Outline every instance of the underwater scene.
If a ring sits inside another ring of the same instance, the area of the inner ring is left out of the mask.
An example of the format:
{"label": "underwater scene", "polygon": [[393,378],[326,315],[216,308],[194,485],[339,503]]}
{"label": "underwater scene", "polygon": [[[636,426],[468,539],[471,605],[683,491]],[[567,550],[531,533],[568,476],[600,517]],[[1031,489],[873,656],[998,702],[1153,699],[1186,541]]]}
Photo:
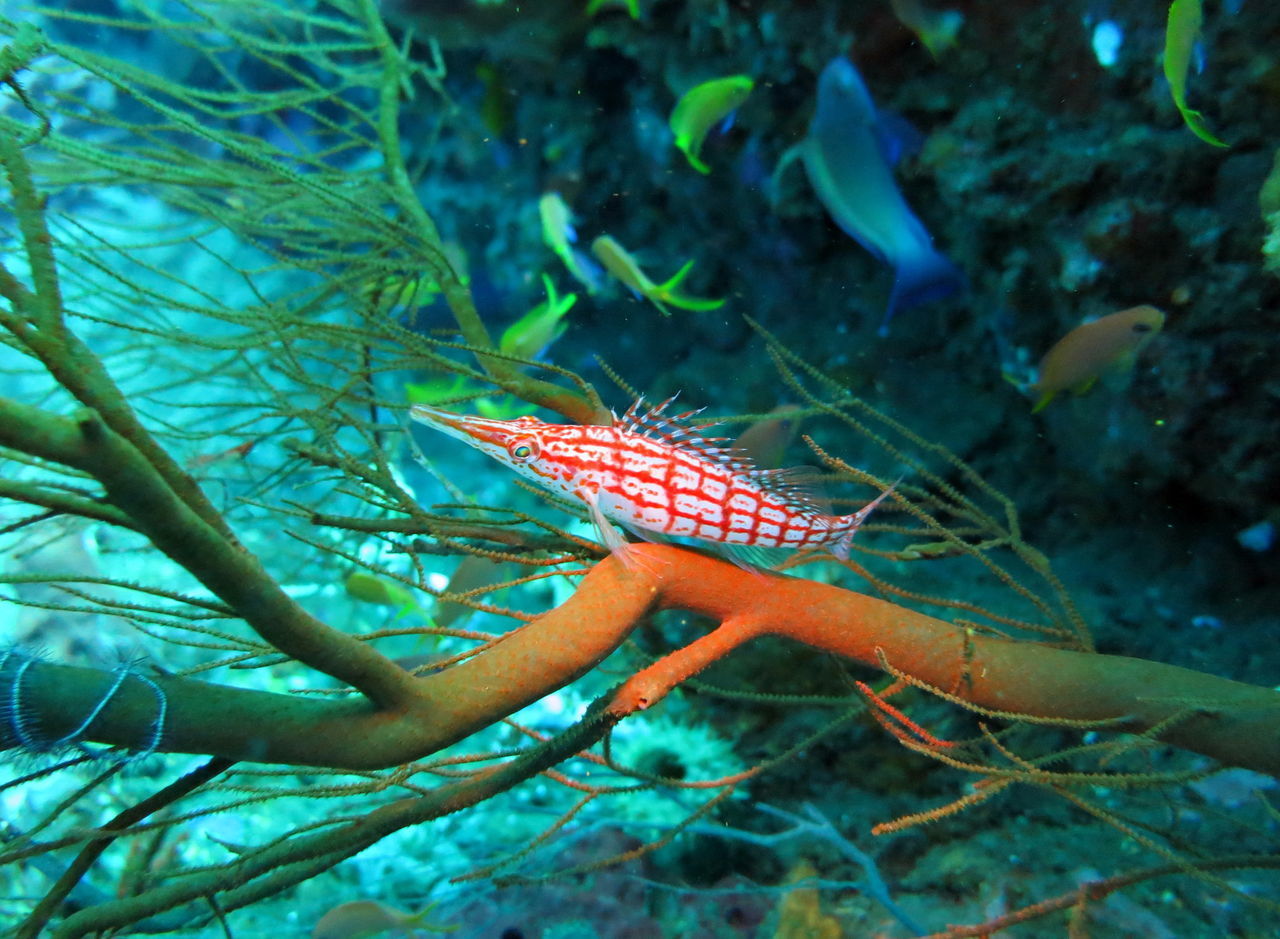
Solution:
{"label": "underwater scene", "polygon": [[1280,4],[1263,0],[384,0],[0,0],[0,937],[465,937],[469,939],[900,939],[926,937],[1206,939],[1280,936],[1280,378]]}

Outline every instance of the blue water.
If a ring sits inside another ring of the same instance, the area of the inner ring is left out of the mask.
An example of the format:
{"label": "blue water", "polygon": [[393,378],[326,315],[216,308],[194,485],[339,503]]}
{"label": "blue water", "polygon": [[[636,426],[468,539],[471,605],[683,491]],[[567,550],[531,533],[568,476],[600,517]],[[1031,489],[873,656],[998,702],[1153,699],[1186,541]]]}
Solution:
{"label": "blue water", "polygon": [[[387,123],[358,3],[323,4],[306,30],[302,10],[104,0],[43,11],[0,0],[0,130],[20,136],[53,230],[69,323],[242,541],[309,612],[348,634],[424,627],[462,561],[457,547],[391,526],[315,526],[316,515],[399,520],[406,510],[356,481],[370,465],[423,506],[493,506],[595,539],[585,513],[540,500],[497,462],[405,420],[410,385],[459,411],[512,417],[525,406],[486,381],[475,328],[460,326],[437,282],[448,267],[493,339],[546,297],[540,274],[579,298],[540,362],[580,375],[619,414],[637,393],[732,417],[809,404],[802,387],[864,422],[855,398],[892,419],[872,437],[816,406],[784,445],[784,466],[819,462],[803,438],[887,483],[962,491],[1002,525],[1008,496],[1026,542],[1047,557],[1103,653],[1161,661],[1263,687],[1280,683],[1274,644],[1280,606],[1280,390],[1280,4],[1207,4],[1186,81],[1187,99],[1225,148],[1198,139],[1180,116],[1162,67],[1168,7],[1139,1],[926,5],[963,15],[954,39],[926,50],[905,3],[720,4],[643,0],[586,13],[584,2],[382,4],[389,54],[404,47],[415,66]],[[307,935],[324,913],[349,900],[381,902],[389,929],[415,910],[467,937],[910,936],[994,918],[1102,878],[1184,857],[1256,853],[1273,866],[1151,879],[1088,905],[1091,937],[1262,937],[1280,931],[1275,779],[1163,746],[1135,749],[1117,769],[1080,758],[1079,772],[1206,773],[1135,790],[1103,777],[1070,788],[1098,814],[1028,783],[939,822],[875,838],[871,826],[960,799],[978,777],[912,752],[861,713],[731,792],[656,851],[595,868],[673,829],[721,790],[670,785],[590,799],[546,845],[518,855],[582,795],[540,776],[467,811],[406,829],[288,890],[226,914],[234,936]],[[214,602],[211,594],[125,526],[24,506],[19,486],[56,477],[0,449],[0,550],[7,705],[0,740],[49,745],[13,674],[30,655],[137,676],[202,667],[221,658],[222,634],[198,633],[196,648],[158,641],[146,629],[180,633],[158,593],[142,611],[32,585],[35,573],[113,580],[107,598],[137,582]],[[828,723],[878,671],[769,638],[745,647],[613,734],[613,757],[654,777],[712,780],[766,763]],[[913,127],[921,141],[898,161],[878,159],[875,126],[851,128],[877,171],[834,174],[850,212],[842,216],[787,155],[810,138],[821,72],[839,56],[855,65],[875,108],[860,118]],[[154,876],[233,860],[242,849],[329,815],[361,816],[409,788],[334,801],[288,797],[193,819],[170,839]],[[792,572],[915,605],[941,595],[1018,620],[1041,614],[990,567],[865,557],[871,577],[816,565]],[[544,239],[537,203],[554,190],[571,209],[580,252],[603,234],[623,245],[653,285],[696,261],[681,294],[727,300],[718,310],[662,312],[634,283],[580,281]],[[556,734],[630,672],[705,633],[709,622],[672,610],[644,622],[628,651],[515,715],[538,733]],[[1042,356],[1081,323],[1142,304],[1165,312],[1165,328],[1133,357],[1118,345],[1077,351],[1084,373],[1033,415]],[[684,90],[735,73],[756,81],[745,104],[706,135],[701,175],[674,146],[666,118]],[[193,766],[192,757],[156,755],[57,815],[55,833],[99,824]],[[16,328],[0,348],[0,396],[67,415],[78,397],[32,358]],[[454,627],[498,634],[572,596],[567,576],[500,589]],[[378,226],[408,223],[390,195],[377,132],[395,135],[408,188],[437,227],[443,250],[426,260]],[[65,850],[26,867],[0,865],[0,925],[18,924],[72,858]],[[884,244],[899,229],[947,275],[879,330],[900,266]],[[15,837],[87,777],[67,772],[0,792]],[[288,662],[246,672],[223,667],[197,678],[284,694],[338,683]],[[978,717],[914,691],[893,701],[940,737],[979,737]],[[1098,739],[1087,728],[1012,732],[999,770]],[[7,187],[0,202],[0,263],[21,285],[36,283],[24,233]],[[410,664],[462,652],[474,639],[391,636],[375,647]],[[357,568],[403,578],[413,603],[364,601],[345,583]],[[132,863],[118,846],[103,856],[80,902],[106,903]],[[530,739],[498,723],[448,752],[504,752]],[[185,935],[224,935],[205,908],[183,907],[170,925]],[[622,787],[636,780],[580,759],[560,766],[572,778]],[[882,237],[848,221],[885,205],[905,211]],[[939,536],[868,531],[857,543],[886,550]],[[850,512],[875,492],[827,479],[838,512]],[[86,475],[62,476],[54,490],[98,500],[103,490]],[[49,45],[19,64],[20,25],[40,27]],[[1007,935],[1066,935],[1058,912]],[[185,177],[180,153],[222,169],[216,180]],[[410,353],[423,336],[464,378]],[[123,171],[114,159],[150,155],[164,172]],[[166,80],[210,93],[199,108],[166,90]],[[350,457],[344,468],[306,459],[300,445]],[[790,376],[769,353],[768,335],[792,355]],[[898,529],[920,524],[889,509],[872,517]],[[313,206],[296,195],[298,181],[323,181]],[[970,607],[928,611],[966,627]],[[296,333],[275,329],[272,311],[298,317]],[[1028,565],[1016,582],[1053,594]],[[211,627],[251,638],[236,615]],[[521,371],[572,388],[565,371]],[[190,807],[232,800],[224,791],[197,796]],[[801,875],[820,882],[814,895],[788,886]],[[425,791],[448,781],[424,772],[412,778]],[[269,51],[248,52],[248,35],[270,37]],[[328,784],[305,768],[288,785]],[[102,55],[129,63],[108,81]],[[506,857],[500,871],[454,882]],[[714,431],[733,440],[747,420]]]}

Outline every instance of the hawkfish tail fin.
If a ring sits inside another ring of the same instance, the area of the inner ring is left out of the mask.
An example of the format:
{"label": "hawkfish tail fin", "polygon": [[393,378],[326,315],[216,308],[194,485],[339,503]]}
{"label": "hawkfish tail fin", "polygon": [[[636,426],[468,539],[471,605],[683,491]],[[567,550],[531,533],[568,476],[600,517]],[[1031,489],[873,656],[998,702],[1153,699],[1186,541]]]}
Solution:
{"label": "hawkfish tail fin", "polygon": [[833,554],[840,560],[847,560],[850,554],[853,537],[869,515],[875,510],[877,506],[894,492],[901,479],[899,478],[870,502],[853,514],[841,517],[840,521],[847,524],[847,528],[839,539],[831,548]]}

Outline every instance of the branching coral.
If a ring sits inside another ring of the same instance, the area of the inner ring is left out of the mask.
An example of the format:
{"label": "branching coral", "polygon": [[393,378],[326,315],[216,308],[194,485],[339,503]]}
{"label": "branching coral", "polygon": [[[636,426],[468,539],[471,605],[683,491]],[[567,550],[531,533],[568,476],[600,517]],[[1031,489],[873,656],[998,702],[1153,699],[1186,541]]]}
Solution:
{"label": "branching coral", "polygon": [[[978,778],[979,788],[882,829],[931,820],[1023,786],[1055,793],[1128,835],[1136,829],[1119,811],[1087,800],[1094,788],[1159,792],[1209,771],[1181,763],[1166,771],[1142,763],[1162,743],[1263,772],[1280,772],[1277,693],[1167,665],[1093,653],[1087,629],[1046,560],[1023,540],[1013,506],[960,460],[849,395],[757,326],[761,344],[803,408],[911,470],[868,543],[836,573],[864,580],[873,596],[795,576],[830,558],[798,557],[788,574],[750,571],[676,547],[637,546],[631,568],[567,531],[503,506],[420,506],[403,481],[399,445],[402,377],[424,367],[468,377],[583,422],[609,419],[596,391],[578,375],[500,353],[446,251],[397,136],[407,88],[433,81],[388,34],[370,0],[301,13],[289,4],[215,21],[197,5],[184,22],[163,20],[144,3],[130,22],[84,17],[112,28],[141,30],[180,44],[236,91],[212,91],[45,38],[4,19],[6,81],[48,59],[80,77],[82,91],[22,91],[19,112],[0,112],[0,150],[16,237],[0,264],[6,372],[39,393],[0,395],[0,459],[6,548],[17,554],[21,539],[54,539],[67,521],[100,529],[117,551],[96,574],[51,570],[5,573],[16,609],[51,608],[74,625],[106,612],[175,646],[169,670],[105,669],[10,653],[0,665],[3,746],[110,744],[124,757],[159,737],[158,750],[211,758],[110,818],[84,802],[115,776],[109,769],[24,830],[7,830],[0,865],[78,849],[18,933],[34,937],[60,916],[56,936],[80,936],[174,916],[170,929],[252,905],[310,879],[399,831],[468,810],[536,777],[577,800],[506,860],[519,861],[597,802],[660,783],[707,794],[694,817],[871,707],[908,750]],[[835,708],[832,721],[741,772],[715,781],[656,779],[613,762],[608,733],[749,641],[783,636],[890,675],[887,687],[802,704]],[[216,813],[288,799],[303,801],[310,815],[265,841],[70,912],[62,903],[110,845]],[[297,587],[344,581],[353,568],[506,618],[503,632],[417,626],[360,632]],[[542,607],[536,613],[433,587],[427,564],[450,553],[518,562],[523,571],[504,585]],[[424,275],[439,283],[461,342],[412,330],[368,284]],[[696,613],[704,634],[646,660],[633,648],[623,683],[610,689],[596,668],[666,609]],[[65,208],[80,186],[162,204],[152,226],[94,225]],[[555,734],[513,722],[519,709],[577,682],[592,704]],[[1274,865],[1273,855],[1183,857],[1168,840],[1143,831],[1137,839],[1181,871],[1214,881],[1216,869]],[[895,583],[894,572],[908,564],[946,566],[954,585],[935,597]],[[212,285],[187,277],[171,247],[220,262],[228,283]],[[905,711],[932,697],[954,705],[946,728],[925,728]],[[1010,601],[998,611],[966,598],[962,577],[999,585]],[[812,443],[816,456],[846,485],[883,485]],[[393,644],[403,637],[444,637],[446,652],[422,662]],[[243,458],[253,450],[243,489],[209,471],[215,460]],[[538,590],[551,575],[573,581],[573,594],[553,607]],[[471,753],[448,748],[489,728],[502,732]],[[130,107],[99,105],[88,87],[126,98]],[[17,592],[35,583],[57,588],[52,602]],[[346,812],[325,816],[322,800],[341,800]],[[622,775],[622,784],[599,782],[601,766]],[[307,54],[305,71],[282,52]],[[74,772],[78,757],[50,772]]]}

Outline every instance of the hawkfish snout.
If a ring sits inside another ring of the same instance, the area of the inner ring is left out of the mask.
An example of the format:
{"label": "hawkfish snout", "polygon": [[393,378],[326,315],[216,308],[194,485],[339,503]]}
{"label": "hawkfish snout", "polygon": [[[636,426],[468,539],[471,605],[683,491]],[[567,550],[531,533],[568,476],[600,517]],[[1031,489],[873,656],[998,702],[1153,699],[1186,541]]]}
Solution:
{"label": "hawkfish snout", "polygon": [[425,424],[435,429],[456,437],[469,436],[468,424],[476,419],[464,415],[425,405],[413,405],[410,410],[410,416],[412,420]]}
{"label": "hawkfish snout", "polygon": [[429,426],[448,435],[481,449],[504,448],[515,438],[527,435],[534,426],[543,423],[531,417],[523,417],[512,420],[501,420],[461,414],[425,405],[413,405],[410,410],[410,419]]}

